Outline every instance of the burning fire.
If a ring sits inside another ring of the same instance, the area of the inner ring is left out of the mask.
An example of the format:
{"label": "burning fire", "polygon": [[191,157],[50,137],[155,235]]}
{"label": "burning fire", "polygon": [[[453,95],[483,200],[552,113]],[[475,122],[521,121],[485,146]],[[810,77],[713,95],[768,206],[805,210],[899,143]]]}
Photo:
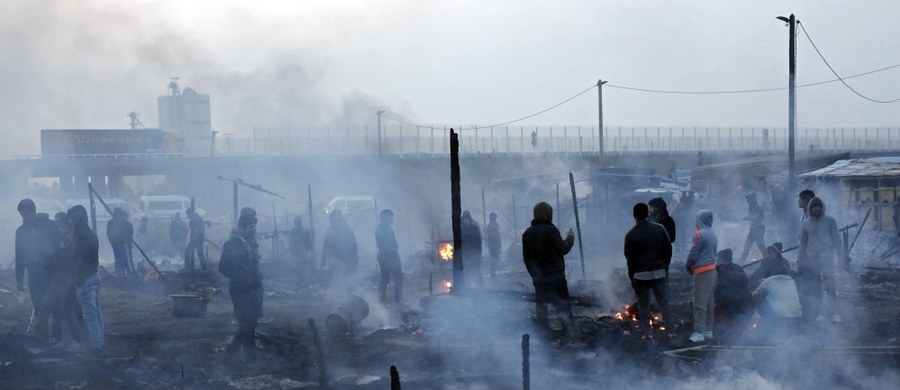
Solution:
{"label": "burning fire", "polygon": [[416,335],[420,335],[424,334],[424,329],[421,327],[417,327],[413,333]]}
{"label": "burning fire", "polygon": [[449,292],[452,288],[452,282],[451,282],[448,280],[445,279],[441,281],[441,285]]}
{"label": "burning fire", "polygon": [[454,250],[453,246],[449,243],[443,243],[439,248],[438,252],[440,257],[444,261],[452,261],[454,254]]}

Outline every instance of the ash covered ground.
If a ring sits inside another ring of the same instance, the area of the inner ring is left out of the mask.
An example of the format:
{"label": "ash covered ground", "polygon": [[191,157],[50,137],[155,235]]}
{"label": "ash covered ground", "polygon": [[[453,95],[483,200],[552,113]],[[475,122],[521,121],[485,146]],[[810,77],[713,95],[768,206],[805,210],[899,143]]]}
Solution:
{"label": "ash covered ground", "polygon": [[[836,325],[819,318],[803,335],[773,342],[764,335],[751,335],[743,345],[682,350],[694,346],[686,338],[690,333],[689,278],[674,273],[670,284],[677,321],[672,339],[660,332],[653,341],[644,340],[623,306],[634,300],[623,269],[613,269],[589,282],[579,282],[579,275],[568,275],[581,334],[576,340],[565,339],[552,319],[552,333],[541,332],[532,324],[533,306],[529,301],[530,280],[517,261],[503,260],[497,279],[488,279],[484,290],[457,296],[449,294],[442,281],[450,276],[447,267],[430,272],[407,272],[406,304],[380,303],[377,298],[377,276],[374,268],[360,269],[361,279],[354,292],[369,303],[369,314],[352,333],[330,335],[323,322],[347,297],[315,283],[297,289],[296,271],[284,261],[264,262],[265,288],[264,321],[257,329],[258,359],[250,361],[223,353],[237,327],[224,283],[216,273],[195,280],[174,271],[140,281],[105,278],[100,300],[106,324],[107,351],[100,357],[64,350],[65,342],[50,348],[34,335],[23,335],[32,309],[26,295],[16,295],[13,271],[0,271],[0,388],[220,388],[243,389],[328,387],[342,389],[383,389],[391,387],[390,366],[397,366],[401,385],[411,389],[515,389],[523,387],[523,334],[529,333],[529,377],[531,388],[585,389],[606,386],[694,388],[809,388],[868,388],[886,386],[900,379],[900,359],[897,354],[900,317],[899,272],[861,267],[860,272],[839,275],[838,292],[845,321]],[[175,317],[170,295],[208,285],[218,288],[202,317]],[[324,371],[319,361],[308,318],[315,320],[323,351]],[[664,352],[682,349],[676,357]]]}

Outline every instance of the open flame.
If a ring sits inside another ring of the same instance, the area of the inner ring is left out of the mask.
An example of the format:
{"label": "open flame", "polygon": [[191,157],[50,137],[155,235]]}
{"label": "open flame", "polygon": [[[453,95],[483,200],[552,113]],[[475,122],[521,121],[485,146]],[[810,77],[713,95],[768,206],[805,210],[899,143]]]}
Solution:
{"label": "open flame", "polygon": [[438,252],[440,257],[444,261],[452,261],[454,254],[454,250],[453,246],[449,243],[444,243],[440,245]]}
{"label": "open flame", "polygon": [[451,282],[448,280],[445,279],[441,281],[441,285],[447,290],[448,293],[452,288],[452,282]]}

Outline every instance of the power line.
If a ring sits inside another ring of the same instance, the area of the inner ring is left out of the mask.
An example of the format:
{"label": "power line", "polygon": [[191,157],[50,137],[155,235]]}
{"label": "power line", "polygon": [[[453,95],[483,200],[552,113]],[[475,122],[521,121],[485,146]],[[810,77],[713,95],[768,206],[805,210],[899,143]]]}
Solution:
{"label": "power line", "polygon": [[875,103],[879,103],[886,104],[895,102],[900,101],[900,98],[895,99],[891,100],[879,100],[868,97],[862,94],[849,85],[843,78],[842,79],[830,64],[825,58],[821,52],[817,47],[806,30],[803,24],[799,23],[801,28],[801,29],[816,52],[821,59],[829,69],[841,82],[845,86],[851,91],[858,96],[864,99]]}
{"label": "power line", "polygon": [[[758,89],[736,90],[714,91],[690,91],[668,90],[662,90],[606,84],[606,87],[643,92],[667,94],[702,95],[731,94],[755,93],[787,90],[789,87],[766,88]],[[803,84],[795,86],[798,88],[814,86],[826,84],[864,76],[900,67],[900,63],[865,72],[852,75],[841,78],[840,76],[835,79]]]}
{"label": "power line", "polygon": [[[594,84],[573,96],[547,108],[526,116],[503,122],[489,125],[481,126],[460,127],[458,130],[471,130],[484,129],[492,127],[498,127],[503,126],[531,118],[540,115],[565,104],[596,88],[596,84]],[[389,115],[383,115],[383,117],[397,122],[403,124],[414,126],[429,127],[424,125],[413,123],[396,118]]]}

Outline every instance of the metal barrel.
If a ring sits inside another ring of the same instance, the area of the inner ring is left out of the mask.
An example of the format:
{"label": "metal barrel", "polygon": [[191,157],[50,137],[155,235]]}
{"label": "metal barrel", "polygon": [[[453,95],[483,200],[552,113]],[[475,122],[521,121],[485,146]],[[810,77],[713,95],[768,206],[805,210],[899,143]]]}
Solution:
{"label": "metal barrel", "polygon": [[369,306],[367,302],[359,296],[351,295],[344,302],[325,318],[325,327],[330,336],[338,336],[349,333],[352,333],[359,322],[368,316],[369,312]]}

